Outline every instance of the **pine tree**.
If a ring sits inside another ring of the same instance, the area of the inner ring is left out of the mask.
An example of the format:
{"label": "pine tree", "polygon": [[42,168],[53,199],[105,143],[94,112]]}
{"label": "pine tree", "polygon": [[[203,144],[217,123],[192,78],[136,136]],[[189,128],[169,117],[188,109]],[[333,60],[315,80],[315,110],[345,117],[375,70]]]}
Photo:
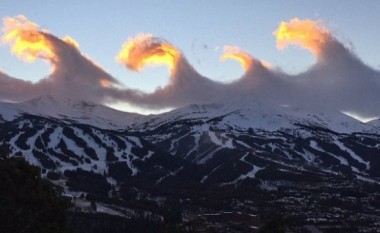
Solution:
{"label": "pine tree", "polygon": [[64,232],[66,208],[65,202],[59,198],[50,185],[41,179],[39,168],[30,165],[22,159],[6,158],[3,156],[0,160],[0,226],[1,232],[17,232],[30,233],[34,232],[45,233],[60,233]]}

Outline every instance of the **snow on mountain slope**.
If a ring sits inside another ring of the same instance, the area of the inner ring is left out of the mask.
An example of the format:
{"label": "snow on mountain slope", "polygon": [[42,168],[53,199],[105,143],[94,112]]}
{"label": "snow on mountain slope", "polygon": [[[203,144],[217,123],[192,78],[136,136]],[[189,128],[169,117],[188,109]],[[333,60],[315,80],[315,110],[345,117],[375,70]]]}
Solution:
{"label": "snow on mountain slope", "polygon": [[111,129],[124,129],[141,117],[139,114],[122,112],[105,106],[86,102],[81,102],[70,100],[58,100],[50,96],[42,96],[35,99],[19,103],[0,103],[0,116],[7,121],[12,120],[21,115],[26,114],[48,117],[92,125],[100,128]]}
{"label": "snow on mountain slope", "polygon": [[340,112],[316,113],[297,108],[286,106],[276,106],[260,103],[262,102],[254,101],[244,103],[240,101],[233,101],[222,104],[196,105],[192,105],[165,113],[158,115],[152,115],[141,118],[131,126],[132,128],[139,129],[153,129],[168,123],[182,120],[207,122],[219,119],[223,119],[218,126],[222,128],[231,127],[235,129],[246,129],[250,128],[274,131],[281,129],[292,129],[297,128],[297,124],[311,125],[323,127],[339,133],[366,132],[370,132],[374,133],[379,132],[379,128],[372,125],[361,122]]}
{"label": "snow on mountain slope", "polygon": [[244,101],[234,100],[225,103],[202,105],[192,105],[157,115],[150,115],[146,116],[133,113],[122,112],[105,106],[86,102],[74,101],[69,99],[63,100],[57,100],[50,96],[40,96],[42,97],[19,103],[0,103],[0,117],[7,121],[11,120],[24,113],[41,116],[49,117],[91,125],[101,128],[108,129],[124,129],[128,128],[136,130],[143,130],[156,128],[169,122],[173,122],[182,120],[207,122],[222,119],[218,127],[222,128],[231,127],[237,130],[252,128],[273,131],[281,129],[290,129],[295,128],[297,124],[301,124],[318,126],[342,133],[363,132],[370,132],[375,133],[380,131],[377,122],[370,124],[363,123],[340,112],[316,113],[297,108],[286,106],[276,106],[262,103],[255,100],[248,100]]}
{"label": "snow on mountain slope", "polygon": [[[135,132],[142,133],[144,138],[159,146],[173,155],[187,160],[202,166],[210,166],[213,174],[229,173],[232,165],[225,162],[231,160],[235,164],[241,163],[243,154],[250,153],[251,161],[258,160],[250,165],[250,169],[235,171],[237,177],[247,178],[257,173],[259,177],[266,173],[268,165],[279,166],[288,171],[301,168],[305,166],[317,167],[322,171],[337,174],[342,171],[362,176],[374,175],[378,176],[377,168],[378,159],[378,148],[372,145],[378,140],[379,130],[374,126],[363,123],[340,112],[315,113],[301,109],[288,106],[274,106],[254,101],[244,103],[231,101],[223,104],[193,105],[156,116],[146,116],[142,124],[135,124],[130,128]],[[213,180],[213,178],[204,178],[203,182]],[[253,171],[251,167],[264,169]],[[247,163],[239,166],[247,167]],[[364,140],[367,144],[363,143],[359,142]]]}
{"label": "snow on mountain slope", "polygon": [[[64,187],[75,191],[98,192],[98,187],[102,187],[102,193],[106,194],[109,190],[111,185],[115,187],[126,180],[133,179],[137,182],[143,179],[165,182],[173,174],[181,177],[181,173],[188,174],[192,165],[188,162],[173,156],[145,140],[138,135],[133,135],[117,130],[106,130],[86,124],[72,123],[45,117],[28,115],[24,115],[12,121],[0,122],[0,156],[7,155],[13,157],[22,157],[31,164],[40,167],[43,176]],[[87,190],[90,181],[92,188]]]}
{"label": "snow on mountain slope", "polygon": [[241,101],[230,101],[222,104],[192,105],[158,115],[144,116],[122,112],[99,105],[67,100],[61,101],[45,96],[30,101],[14,104],[0,102],[0,151],[7,151],[12,156],[24,156],[31,163],[43,168],[46,175],[58,172],[61,179],[70,179],[79,167],[82,171],[76,172],[76,176],[88,176],[83,171],[96,173],[107,178],[107,182],[113,185],[126,179],[136,185],[165,185],[171,182],[183,185],[185,180],[207,185],[236,184],[249,180],[259,180],[265,182],[269,180],[298,180],[335,175],[360,177],[377,182],[380,177],[380,149],[378,128],[372,125],[362,123],[339,112],[317,113],[288,106],[274,106],[253,100]]}
{"label": "snow on mountain slope", "polygon": [[10,121],[16,118],[21,114],[21,111],[19,109],[15,108],[15,105],[10,103],[0,103],[0,122],[3,121]]}
{"label": "snow on mountain slope", "polygon": [[372,120],[366,123],[372,126],[380,129],[380,119],[374,119],[376,120]]}

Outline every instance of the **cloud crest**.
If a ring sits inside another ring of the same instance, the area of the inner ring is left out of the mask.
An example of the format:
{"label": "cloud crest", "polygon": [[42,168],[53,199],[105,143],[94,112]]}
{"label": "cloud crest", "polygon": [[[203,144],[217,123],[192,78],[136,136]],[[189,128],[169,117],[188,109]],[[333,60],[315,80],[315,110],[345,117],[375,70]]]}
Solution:
{"label": "cloud crest", "polygon": [[303,48],[310,50],[313,54],[318,56],[325,44],[332,40],[333,40],[330,31],[326,29],[323,25],[322,21],[302,20],[295,18],[287,22],[281,22],[277,30],[273,33],[276,38],[277,44],[277,48],[282,50],[283,49],[290,45],[297,45]]}
{"label": "cloud crest", "polygon": [[174,46],[164,40],[160,38],[154,37],[150,34],[140,34],[135,38],[128,38],[128,40],[123,46],[116,59],[120,63],[124,64],[128,69],[135,71],[139,71],[147,65],[150,64],[155,65],[159,65],[166,64],[171,71],[175,68],[179,58],[181,54]]}
{"label": "cloud crest", "polygon": [[13,18],[3,18],[2,43],[10,45],[11,52],[17,56],[20,60],[28,62],[33,62],[38,59],[42,59],[51,64],[52,71],[49,75],[38,82],[34,83],[11,77],[3,72],[0,75],[0,99],[5,99],[15,101],[23,101],[43,95],[50,95],[62,98],[66,98],[90,100],[95,102],[99,102],[106,98],[104,94],[104,89],[113,85],[119,85],[118,81],[103,70],[87,57],[80,53],[79,49],[79,45],[75,40],[68,36],[63,39],[58,38],[46,30],[40,29],[38,25],[30,21],[23,14]]}

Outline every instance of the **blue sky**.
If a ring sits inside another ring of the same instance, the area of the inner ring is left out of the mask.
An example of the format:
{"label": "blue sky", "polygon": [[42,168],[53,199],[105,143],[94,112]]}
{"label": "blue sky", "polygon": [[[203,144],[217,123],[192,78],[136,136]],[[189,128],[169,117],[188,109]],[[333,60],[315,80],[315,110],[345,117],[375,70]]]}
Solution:
{"label": "blue sky", "polygon": [[[380,38],[380,1],[375,0],[361,1],[352,0],[288,1],[213,1],[187,1],[183,0],[173,1],[166,0],[158,1],[129,1],[125,0],[95,1],[84,0],[80,1],[69,0],[65,1],[16,1],[2,1],[0,9],[0,17],[13,16],[22,14],[57,36],[62,37],[69,35],[79,42],[81,51],[92,59],[126,86],[151,91],[168,81],[168,73],[166,67],[148,68],[139,73],[132,72],[115,62],[115,57],[128,37],[134,37],[139,33],[151,33],[156,36],[165,38],[183,52],[193,66],[203,75],[216,80],[226,82],[239,78],[243,72],[239,64],[234,61],[218,62],[224,45],[236,45],[247,51],[257,58],[265,60],[290,73],[301,72],[316,61],[308,51],[297,48],[290,48],[283,51],[276,50],[275,39],[272,33],[281,21],[287,21],[294,17],[323,20],[336,36],[348,46],[352,46],[356,54],[367,64],[379,70],[380,66],[379,44]],[[0,69],[13,76],[22,79],[36,81],[48,75],[50,71],[49,65],[41,61],[31,64],[27,64],[10,55],[8,45],[0,47]]]}

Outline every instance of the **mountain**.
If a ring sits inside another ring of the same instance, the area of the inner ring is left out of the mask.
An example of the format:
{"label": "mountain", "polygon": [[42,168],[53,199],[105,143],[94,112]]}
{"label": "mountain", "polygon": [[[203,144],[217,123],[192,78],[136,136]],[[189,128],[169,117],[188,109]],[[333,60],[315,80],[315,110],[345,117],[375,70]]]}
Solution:
{"label": "mountain", "polygon": [[[192,105],[161,114],[146,116],[122,112],[103,106],[91,103],[71,100],[57,100],[47,95],[21,103],[0,103],[0,154],[24,158],[31,164],[40,167],[42,176],[63,190],[66,195],[78,197],[86,194],[98,203],[100,212],[119,216],[138,217],[147,214],[153,218],[162,219],[164,215],[161,205],[162,198],[168,201],[180,198],[185,217],[191,220],[198,216],[223,210],[269,215],[273,212],[284,213],[287,221],[292,222],[294,229],[303,225],[317,224],[333,231],[348,232],[355,227],[356,231],[378,229],[380,202],[380,141],[380,130],[378,121],[363,123],[340,112],[329,112],[319,113],[290,106],[273,106],[252,99],[204,105]],[[72,199],[78,209],[88,202],[84,199]],[[348,227],[343,229],[339,226],[343,221]]]}
{"label": "mountain", "polygon": [[117,129],[124,128],[142,116],[138,114],[132,113],[121,112],[105,106],[83,101],[79,101],[68,99],[62,100],[58,100],[51,96],[42,96],[35,99],[19,103],[1,103],[1,118],[5,121],[10,121],[24,114],[28,114],[36,116],[41,116],[47,118],[52,118],[62,120],[62,121],[73,122],[96,126],[100,128],[109,129]]}
{"label": "mountain", "polygon": [[[249,177],[264,180],[269,179],[265,174],[272,175],[278,173],[278,177],[286,177],[286,174],[303,176],[303,172],[312,172],[342,174],[353,176],[359,179],[369,179],[378,180],[380,172],[378,172],[379,160],[378,153],[379,129],[370,125],[364,124],[341,113],[327,114],[318,114],[304,113],[299,110],[293,110],[286,107],[278,110],[255,102],[255,105],[247,106],[205,105],[201,106],[195,105],[158,116],[152,118],[141,126],[137,127],[136,132],[141,132],[142,136],[175,156],[180,157],[195,164],[204,165],[209,168],[210,173],[203,177],[202,181],[213,180],[211,176],[224,176],[218,178],[221,183],[235,183]],[[231,179],[226,178],[230,173]]]}
{"label": "mountain", "polygon": [[43,175],[61,184],[66,188],[70,185],[73,174],[83,176],[94,174],[110,189],[124,182],[142,179],[147,183],[159,185],[166,180],[178,183],[191,180],[199,185],[237,185],[247,180],[254,180],[263,184],[268,181],[274,182],[293,181],[330,176],[352,177],[356,179],[380,182],[380,143],[380,132],[378,127],[360,122],[341,113],[315,114],[286,106],[270,106],[254,101],[248,105],[238,102],[204,105],[193,105],[158,115],[145,116],[122,112],[103,106],[85,102],[59,101],[47,95],[25,102],[19,103],[1,103],[0,108],[0,145],[3,151],[7,151],[13,156],[24,156],[28,162],[42,168]]}

